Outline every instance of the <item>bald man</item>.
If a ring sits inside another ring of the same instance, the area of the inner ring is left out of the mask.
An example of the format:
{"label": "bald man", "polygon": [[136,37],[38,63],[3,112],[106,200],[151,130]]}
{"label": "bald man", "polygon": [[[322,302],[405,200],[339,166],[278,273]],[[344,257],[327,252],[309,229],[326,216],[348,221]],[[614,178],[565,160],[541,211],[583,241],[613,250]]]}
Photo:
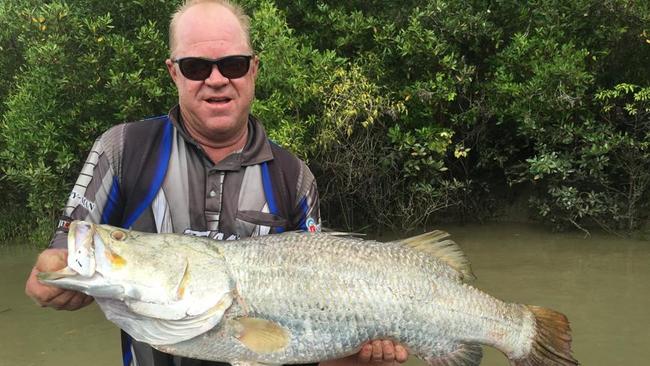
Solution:
{"label": "bald man", "polygon": [[[164,61],[178,92],[178,103],[167,115],[113,127],[97,139],[71,193],[49,248],[39,256],[26,284],[26,293],[42,306],[74,311],[92,302],[92,298],[78,292],[58,289],[40,284],[35,277],[38,272],[59,270],[67,265],[67,228],[73,219],[113,225],[145,232],[176,232],[222,240],[278,233],[289,230],[320,231],[319,199],[315,180],[306,164],[268,139],[262,125],[250,112],[260,60],[254,55],[249,36],[249,19],[240,7],[223,0],[198,0],[187,2],[176,10],[170,24],[170,58]],[[143,366],[206,366],[220,363],[184,358],[162,353],[122,332],[123,364]],[[408,355],[404,347],[387,340],[375,340],[363,346],[359,354],[344,359],[324,362],[323,365],[351,365],[373,361],[380,363],[404,362]]]}

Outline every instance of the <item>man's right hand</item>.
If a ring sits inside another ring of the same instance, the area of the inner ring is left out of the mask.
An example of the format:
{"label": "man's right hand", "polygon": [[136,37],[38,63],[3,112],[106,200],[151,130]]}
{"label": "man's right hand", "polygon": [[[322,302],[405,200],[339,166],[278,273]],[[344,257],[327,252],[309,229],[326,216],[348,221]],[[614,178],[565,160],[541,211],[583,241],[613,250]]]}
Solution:
{"label": "man's right hand", "polygon": [[45,249],[39,256],[26,282],[25,293],[43,307],[51,307],[60,310],[76,310],[89,304],[93,301],[92,297],[76,291],[62,289],[40,283],[37,278],[38,272],[53,272],[64,268],[67,264],[67,249]]}

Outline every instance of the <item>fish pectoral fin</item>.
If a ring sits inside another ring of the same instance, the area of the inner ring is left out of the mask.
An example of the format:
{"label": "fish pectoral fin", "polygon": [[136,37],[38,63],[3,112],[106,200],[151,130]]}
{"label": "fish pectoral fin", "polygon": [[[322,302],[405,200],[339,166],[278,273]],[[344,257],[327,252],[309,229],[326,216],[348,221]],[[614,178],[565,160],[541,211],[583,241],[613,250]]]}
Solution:
{"label": "fish pectoral fin", "polygon": [[424,358],[425,362],[430,366],[476,366],[480,365],[482,358],[482,349],[480,345],[476,344],[461,344],[454,350],[441,356],[429,358],[427,357]]}
{"label": "fish pectoral fin", "polygon": [[457,271],[462,279],[467,280],[472,280],[476,278],[472,272],[469,260],[458,245],[449,238],[449,234],[443,231],[437,230],[409,238],[397,241],[399,243],[421,252],[426,253],[444,262]]}
{"label": "fish pectoral fin", "polygon": [[282,351],[289,343],[290,337],[288,331],[278,323],[264,319],[259,318],[241,317],[231,321],[233,326],[236,331],[235,337],[246,347],[252,351],[258,353],[272,353]]}
{"label": "fish pectoral fin", "polygon": [[179,283],[176,289],[176,300],[182,300],[185,295],[190,279],[189,265],[189,261],[186,257],[185,260],[185,264],[183,272],[183,274]]}

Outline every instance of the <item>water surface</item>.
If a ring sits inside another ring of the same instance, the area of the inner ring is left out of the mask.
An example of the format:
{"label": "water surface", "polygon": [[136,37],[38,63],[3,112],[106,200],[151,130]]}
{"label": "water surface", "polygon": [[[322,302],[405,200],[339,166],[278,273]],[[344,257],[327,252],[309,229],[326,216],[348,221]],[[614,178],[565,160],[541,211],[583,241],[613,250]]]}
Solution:
{"label": "water surface", "polygon": [[[474,272],[478,278],[474,285],[503,300],[550,307],[565,313],[572,323],[574,356],[584,365],[646,365],[650,359],[650,314],[650,242],[625,239],[596,234],[586,240],[581,233],[555,234],[533,226],[505,224],[492,224],[483,226],[446,227],[471,260]],[[66,312],[40,308],[24,295],[24,282],[36,255],[34,250],[11,247],[0,247],[0,326],[0,365],[27,365],[67,366],[86,365],[106,366],[121,365],[118,329],[104,318],[96,305],[74,312]],[[508,365],[506,359],[496,351],[487,348],[481,365],[490,366]],[[414,361],[410,365],[420,364]]]}

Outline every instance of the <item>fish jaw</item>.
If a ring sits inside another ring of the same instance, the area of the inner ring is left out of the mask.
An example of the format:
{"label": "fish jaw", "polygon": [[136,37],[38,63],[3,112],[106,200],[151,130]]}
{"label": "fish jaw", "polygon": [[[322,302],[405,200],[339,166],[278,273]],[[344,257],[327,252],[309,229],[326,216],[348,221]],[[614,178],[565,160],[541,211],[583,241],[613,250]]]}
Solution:
{"label": "fish jaw", "polygon": [[80,275],[74,270],[69,267],[63,269],[55,272],[41,272],[37,274],[37,278],[41,283],[69,290],[79,291],[94,297],[123,298],[124,290],[123,286],[108,283],[101,275],[95,274],[89,277]]}
{"label": "fish jaw", "polygon": [[68,267],[83,276],[89,277],[93,275],[96,269],[95,252],[93,243],[95,228],[94,224],[81,221],[74,221],[70,224],[68,238],[68,256],[67,261]]}

